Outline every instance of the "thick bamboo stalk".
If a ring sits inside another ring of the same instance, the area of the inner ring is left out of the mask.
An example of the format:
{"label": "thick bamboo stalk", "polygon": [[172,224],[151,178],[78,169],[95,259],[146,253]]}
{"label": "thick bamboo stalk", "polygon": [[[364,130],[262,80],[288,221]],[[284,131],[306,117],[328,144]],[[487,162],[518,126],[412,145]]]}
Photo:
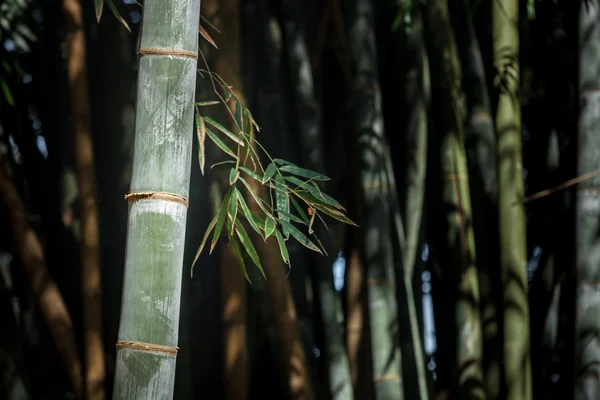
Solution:
{"label": "thick bamboo stalk", "polygon": [[398,322],[397,318],[396,287],[392,239],[394,214],[391,205],[393,186],[389,150],[384,133],[380,90],[378,86],[377,63],[372,5],[371,0],[344,1],[350,60],[353,76],[352,124],[357,136],[355,143],[358,159],[357,171],[360,188],[362,215],[359,221],[363,237],[361,245],[362,255],[367,271],[368,281],[368,291],[374,387],[376,399],[403,399],[401,360],[397,337]]}
{"label": "thick bamboo stalk", "polygon": [[515,0],[497,0],[492,3],[494,42],[494,62],[496,70],[496,80],[499,89],[495,122],[497,138],[500,252],[503,291],[504,351],[504,363],[507,392],[506,400],[531,400],[531,375],[528,295],[528,285],[526,273],[526,244],[524,208],[521,201],[524,191],[522,170],[521,137],[521,115],[519,93],[519,2]]}
{"label": "thick bamboo stalk", "polygon": [[88,92],[85,36],[83,26],[83,14],[80,0],[64,0],[62,3],[67,32],[69,87],[74,134],[74,159],[77,181],[79,210],[81,222],[81,253],[85,356],[85,391],[87,400],[102,400],[105,396],[105,366],[102,336],[102,309],[98,215],[96,199],[94,156],[91,128],[91,115]]}
{"label": "thick bamboo stalk", "polygon": [[[284,0],[282,4],[283,13],[284,36],[286,41],[294,101],[294,116],[299,135],[303,165],[307,168],[317,171],[324,171],[322,134],[318,117],[318,106],[315,96],[313,78],[307,46],[303,4],[297,0]],[[329,391],[332,399],[349,400],[354,399],[347,353],[345,348],[341,321],[342,317],[341,299],[334,289],[332,264],[337,248],[333,247],[330,257],[311,254],[315,261],[315,270],[321,319],[324,332],[324,347]],[[330,234],[319,228],[318,235],[321,236]]]}
{"label": "thick bamboo stalk", "polygon": [[177,0],[166,2],[159,0],[149,0],[144,3],[143,28],[141,36],[135,142],[129,210],[121,316],[117,347],[116,373],[113,397],[117,399],[169,399],[173,397],[177,349],[183,256],[190,176],[199,24],[200,0]]}
{"label": "thick bamboo stalk", "polygon": [[[576,214],[576,263],[577,267],[576,288],[575,379],[574,398],[578,400],[600,398],[600,336],[598,329],[600,322],[600,254],[597,250],[600,243],[598,232],[600,228],[600,207],[599,196],[600,178],[596,177],[582,182],[577,187]],[[600,148],[600,137],[597,133],[600,113],[600,75],[598,71],[600,56],[597,49],[600,38],[600,5],[594,1],[581,6],[579,17],[579,85],[580,107],[578,134],[578,174],[582,175],[600,169],[600,160],[597,155]]]}
{"label": "thick bamboo stalk", "polygon": [[0,199],[4,203],[11,225],[11,236],[29,282],[31,289],[40,309],[42,315],[46,321],[59,355],[62,360],[77,399],[82,399],[83,385],[81,371],[81,364],[76,345],[76,340],[71,317],[57,286],[48,271],[42,246],[35,232],[29,225],[27,221],[27,213],[16,189],[10,179],[6,171],[3,157],[0,153]]}
{"label": "thick bamboo stalk", "polygon": [[464,87],[468,112],[465,128],[465,145],[472,203],[473,227],[476,239],[475,243],[481,300],[481,308],[483,324],[483,355],[484,378],[488,398],[495,399],[500,396],[502,358],[501,327],[499,309],[501,301],[500,275],[497,260],[497,220],[488,216],[497,214],[497,170],[496,141],[485,72],[479,44],[472,21],[470,6],[466,0],[451,0],[449,4],[451,17],[464,74]]}
{"label": "thick bamboo stalk", "polygon": [[479,304],[479,290],[475,252],[475,240],[473,232],[469,183],[464,145],[464,93],[461,86],[462,70],[449,18],[447,0],[441,0],[426,7],[426,19],[431,40],[429,53],[432,67],[432,76],[439,77],[432,82],[432,90],[438,124],[437,150],[440,158],[440,169],[441,201],[438,205],[443,223],[442,231],[447,233],[439,237],[436,248],[442,267],[449,278],[447,284],[453,285],[449,292],[454,305],[455,374],[456,380],[453,385],[459,398],[485,398],[482,368],[482,331]]}

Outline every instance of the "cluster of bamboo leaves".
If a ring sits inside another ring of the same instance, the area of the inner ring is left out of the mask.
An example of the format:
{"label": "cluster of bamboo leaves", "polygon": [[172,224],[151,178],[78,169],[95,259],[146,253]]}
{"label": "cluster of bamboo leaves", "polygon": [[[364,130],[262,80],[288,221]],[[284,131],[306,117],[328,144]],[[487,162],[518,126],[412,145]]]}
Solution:
{"label": "cluster of bamboo leaves", "polygon": [[[262,145],[255,139],[254,130],[259,131],[259,127],[248,108],[244,106],[235,92],[220,76],[211,71],[202,52],[197,49],[207,68],[197,70],[202,78],[205,74],[210,78],[219,101],[205,101],[195,103],[195,115],[198,144],[198,158],[201,171],[204,176],[206,156],[206,137],[232,159],[214,164],[211,168],[220,165],[232,165],[229,175],[230,185],[216,214],[209,225],[192,264],[192,270],[212,233],[209,254],[213,251],[220,237],[225,234],[236,253],[244,276],[251,283],[241,250],[245,251],[264,277],[266,276],[258,254],[244,225],[244,219],[248,226],[265,241],[272,236],[276,237],[283,262],[291,267],[286,242],[291,236],[310,250],[327,255],[326,250],[312,229],[317,218],[328,228],[321,215],[326,215],[344,223],[357,226],[347,215],[340,203],[319,188],[318,182],[327,181],[331,179],[320,173],[300,167],[288,161],[271,157]],[[235,132],[200,112],[202,107],[222,104],[235,123]],[[240,190],[242,185],[260,208],[260,214],[251,210]],[[268,198],[263,200],[249,180],[255,181],[267,188]],[[115,17],[129,30],[126,22],[120,15],[112,0],[106,0]],[[199,29],[201,36],[217,49],[216,43],[200,24]],[[102,14],[104,0],[94,0],[98,22]],[[265,169],[255,148],[260,148],[270,162]],[[210,26],[209,22],[202,18]]]}

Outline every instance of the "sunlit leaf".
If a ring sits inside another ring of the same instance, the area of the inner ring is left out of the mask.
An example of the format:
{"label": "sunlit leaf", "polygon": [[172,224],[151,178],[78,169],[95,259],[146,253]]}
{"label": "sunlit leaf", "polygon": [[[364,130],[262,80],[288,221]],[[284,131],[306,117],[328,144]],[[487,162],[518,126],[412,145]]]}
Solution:
{"label": "sunlit leaf", "polygon": [[198,106],[204,106],[217,105],[222,103],[219,101],[203,101],[201,102],[196,102],[195,104]]}
{"label": "sunlit leaf", "polygon": [[266,276],[263,268],[260,262],[260,260],[256,250],[249,237],[242,225],[239,221],[235,222],[236,227],[235,231],[239,238],[242,245],[263,276],[266,281]]}
{"label": "sunlit leaf", "polygon": [[[336,200],[322,192],[314,182],[308,182],[302,181],[295,177],[289,176],[285,176],[284,179],[294,184],[299,188],[307,191],[318,201],[322,203],[327,204],[331,207],[339,209],[344,210],[340,203]],[[295,192],[299,194],[303,192],[299,191]]]}
{"label": "sunlit leaf", "polygon": [[210,249],[209,254],[211,254],[221,234],[223,226],[226,220],[227,216],[227,211],[229,199],[231,195],[228,191],[223,199],[221,204],[218,210],[216,215],[217,221],[215,231],[214,231]]}
{"label": "sunlit leaf", "polygon": [[306,169],[295,166],[285,165],[280,168],[281,172],[286,172],[302,177],[309,179],[321,181],[329,181],[330,178],[320,173]]}
{"label": "sunlit leaf", "polygon": [[263,204],[264,202],[256,193],[249,183],[242,177],[239,177],[239,179],[246,187],[251,195],[254,199],[263,212],[268,216],[274,219],[273,215],[265,208]]}
{"label": "sunlit leaf", "polygon": [[265,220],[264,228],[265,232],[265,241],[273,234],[275,230],[276,224],[274,220],[268,217]]}
{"label": "sunlit leaf", "polygon": [[359,226],[348,218],[344,213],[339,210],[332,207],[308,193],[303,191],[299,191],[295,193],[297,193],[301,199],[314,208],[318,210],[323,212],[331,217],[336,219],[340,221],[354,226]]}
{"label": "sunlit leaf", "polygon": [[129,26],[125,20],[121,16],[113,1],[114,0],[106,0],[108,6],[111,10],[116,18],[124,25],[127,30],[131,33],[131,30]]}
{"label": "sunlit leaf", "polygon": [[202,175],[204,175],[205,157],[205,147],[206,129],[204,119],[197,111],[196,116],[196,120],[197,134],[199,146],[198,156],[199,162],[200,167]]}
{"label": "sunlit leaf", "polygon": [[313,251],[323,254],[319,247],[314,244],[309,238],[294,226],[290,223],[280,219],[281,226],[286,228],[293,237],[304,246]]}
{"label": "sunlit leaf", "polygon": [[262,179],[258,174],[248,168],[240,166],[239,169],[247,174],[254,179],[258,181],[261,181]]}
{"label": "sunlit leaf", "polygon": [[288,251],[283,237],[279,231],[279,230],[275,229],[275,233],[280,250],[281,255],[284,262],[288,265],[290,265],[290,260]]}
{"label": "sunlit leaf", "polygon": [[313,226],[316,213],[313,208],[309,208],[309,214],[311,215],[309,224],[308,229],[308,233],[311,234],[315,231],[313,231]]}
{"label": "sunlit leaf", "polygon": [[194,266],[198,259],[206,243],[208,237],[215,226],[218,220],[218,214],[217,214],[210,223],[206,231],[202,241],[198,249],[192,264],[191,271],[192,277],[193,275],[193,270]]}
{"label": "sunlit leaf", "polygon": [[[277,175],[275,181],[276,189],[276,197],[277,211],[281,210],[285,212],[289,212],[289,196],[285,190],[285,185],[283,179],[281,175]],[[289,238],[289,233],[287,229],[286,225],[282,225],[283,233],[286,239]],[[285,216],[280,213],[278,218],[283,221],[288,222],[290,218]]]}
{"label": "sunlit leaf", "polygon": [[276,165],[272,163],[270,163],[265,171],[262,181],[264,183],[266,182],[276,173],[277,169]]}
{"label": "sunlit leaf", "polygon": [[[232,222],[232,223],[236,221],[237,217],[238,208],[237,197],[237,193],[239,192],[233,191],[231,193],[231,197],[229,203],[229,210],[228,208],[229,217]],[[236,226],[232,225],[232,229],[236,228],[234,227]],[[231,234],[233,234],[233,231],[231,231]]]}
{"label": "sunlit leaf", "polygon": [[95,0],[95,12],[97,21],[99,24],[102,14],[103,10],[104,0]]}
{"label": "sunlit leaf", "polygon": [[224,143],[213,131],[206,127],[206,132],[209,138],[224,152],[232,157],[237,159],[237,157],[227,144]]}
{"label": "sunlit leaf", "polygon": [[218,49],[218,47],[212,38],[205,29],[202,25],[199,25],[199,31],[202,37],[206,40],[213,46],[217,49]]}
{"label": "sunlit leaf", "polygon": [[238,245],[237,245],[236,241],[230,233],[229,238],[230,240],[230,244],[233,248],[238,258],[239,263],[243,274],[247,281],[252,285],[252,283],[248,274],[247,271],[244,260]]}
{"label": "sunlit leaf", "polygon": [[230,171],[229,178],[229,184],[233,186],[239,177],[240,173],[238,169],[234,168],[233,167]]}
{"label": "sunlit leaf", "polygon": [[233,187],[233,191],[236,192],[236,197],[243,212],[243,213],[251,226],[255,232],[256,232],[260,235],[261,233],[257,223],[256,222],[243,196],[236,187]]}
{"label": "sunlit leaf", "polygon": [[222,125],[216,121],[208,117],[205,117],[205,121],[226,135],[232,140],[242,147],[246,145],[245,144],[243,140],[238,137]]}

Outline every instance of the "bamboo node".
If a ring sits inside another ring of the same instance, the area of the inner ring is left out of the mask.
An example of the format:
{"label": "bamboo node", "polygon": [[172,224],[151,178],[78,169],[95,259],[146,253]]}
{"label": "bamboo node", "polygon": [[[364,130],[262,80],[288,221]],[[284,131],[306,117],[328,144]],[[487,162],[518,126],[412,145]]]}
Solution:
{"label": "bamboo node", "polygon": [[157,56],[164,56],[189,58],[198,61],[198,53],[196,52],[184,50],[175,49],[159,48],[141,48],[138,52],[139,55],[144,56],[152,55]]}
{"label": "bamboo node", "polygon": [[188,199],[185,197],[180,195],[164,192],[139,192],[137,193],[130,193],[125,195],[125,199],[131,202],[145,199],[152,200],[161,200],[178,203],[188,207],[189,203]]}
{"label": "bamboo node", "polygon": [[117,349],[129,349],[138,351],[155,353],[162,354],[177,355],[179,347],[165,346],[154,344],[140,342],[130,341],[117,341],[116,346]]}

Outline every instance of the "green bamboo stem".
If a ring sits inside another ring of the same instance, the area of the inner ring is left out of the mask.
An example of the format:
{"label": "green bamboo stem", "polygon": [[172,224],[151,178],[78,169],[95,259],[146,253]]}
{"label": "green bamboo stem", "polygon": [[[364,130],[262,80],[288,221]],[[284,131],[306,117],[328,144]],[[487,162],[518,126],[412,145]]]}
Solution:
{"label": "green bamboo stem", "polygon": [[392,174],[389,150],[384,133],[380,90],[378,86],[377,64],[372,5],[370,0],[348,0],[343,3],[346,15],[350,62],[353,76],[352,81],[353,98],[352,117],[353,128],[357,134],[356,143],[358,155],[358,173],[361,189],[361,205],[363,216],[359,223],[363,234],[362,249],[362,258],[367,271],[367,279],[373,371],[373,377],[376,399],[403,399],[401,358],[397,338],[398,320],[394,263],[394,249],[391,237],[393,231],[394,213],[391,207],[393,186],[389,178]]}
{"label": "green bamboo stem", "polygon": [[484,399],[486,394],[483,387],[482,356],[482,332],[479,305],[479,290],[475,251],[475,239],[473,231],[469,182],[464,144],[464,93],[461,86],[462,70],[449,18],[448,7],[448,0],[441,0],[426,6],[426,19],[431,40],[429,53],[432,67],[432,75],[440,78],[433,81],[432,89],[437,115],[439,137],[437,141],[439,145],[441,190],[442,196],[439,208],[447,211],[442,214],[445,236],[439,242],[438,251],[440,261],[448,272],[454,304],[455,349],[456,389],[458,397]]}
{"label": "green bamboo stem", "polygon": [[113,398],[118,399],[171,399],[173,395],[179,322],[180,297],[187,211],[187,197],[189,192],[196,74],[200,1],[192,0],[177,0],[166,2],[159,0],[149,0],[144,3],[143,26],[140,49],[141,57],[139,67],[134,156],[129,209],[121,317],[118,339],[115,380]]}
{"label": "green bamboo stem", "polygon": [[[600,298],[598,290],[598,282],[600,278],[600,255],[597,250],[600,243],[598,232],[600,228],[600,209],[598,201],[600,178],[596,177],[579,183],[577,187],[576,214],[576,254],[577,276],[576,287],[575,382],[574,395],[576,400],[595,399],[600,396],[600,334],[597,329],[600,324]],[[579,17],[579,83],[580,109],[578,133],[578,176],[600,169],[600,160],[597,153],[600,148],[600,138],[598,134],[599,112],[598,112],[600,80],[598,69],[600,58],[597,48],[600,37],[600,6],[595,1],[581,6]]]}
{"label": "green bamboo stem", "polygon": [[526,244],[524,206],[520,201],[523,197],[524,189],[523,185],[521,143],[521,116],[519,92],[519,2],[515,0],[497,0],[492,3],[492,9],[494,40],[494,62],[497,74],[496,79],[499,89],[495,122],[495,128],[497,134],[500,254],[503,290],[504,350],[504,364],[507,394],[505,398],[509,400],[531,400],[531,374],[528,296],[527,296],[528,285],[526,273]]}
{"label": "green bamboo stem", "polygon": [[[284,38],[287,44],[287,49],[295,108],[294,116],[299,135],[303,165],[307,168],[317,171],[324,171],[322,132],[319,125],[318,106],[315,96],[312,71],[307,46],[303,6],[303,2],[298,0],[284,0],[282,4],[284,24]],[[333,248],[329,257],[310,254],[315,260],[315,270],[321,318],[325,339],[324,353],[327,365],[328,387],[332,400],[350,400],[354,398],[348,358],[344,342],[342,319],[343,315],[341,300],[334,287],[332,266],[337,248]],[[316,234],[327,243],[329,233],[320,228]],[[339,225],[334,223],[333,229],[340,229]]]}

